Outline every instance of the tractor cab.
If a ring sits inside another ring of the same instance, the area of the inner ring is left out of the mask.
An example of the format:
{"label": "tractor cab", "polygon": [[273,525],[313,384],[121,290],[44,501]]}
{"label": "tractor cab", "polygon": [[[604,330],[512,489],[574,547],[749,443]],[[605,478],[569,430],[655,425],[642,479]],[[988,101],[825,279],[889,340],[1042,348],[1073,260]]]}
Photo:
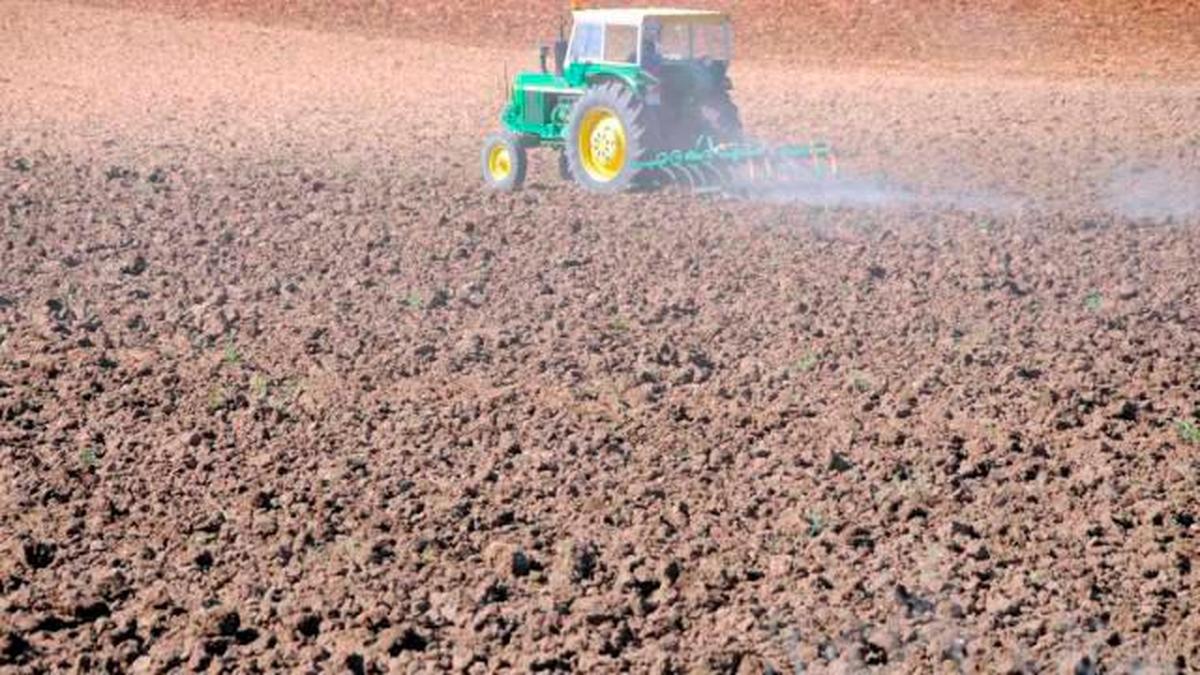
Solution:
{"label": "tractor cab", "polygon": [[565,52],[564,68],[567,81],[582,81],[606,69],[617,69],[629,73],[629,77],[645,81],[650,86],[651,104],[656,104],[659,94],[675,100],[686,94],[704,94],[728,84],[727,71],[732,55],[732,29],[727,16],[716,11],[670,9],[588,9],[575,11],[570,43]]}
{"label": "tractor cab", "polygon": [[618,66],[635,66],[652,71],[663,67],[698,62],[730,62],[732,48],[732,30],[727,17],[719,12],[670,9],[592,9],[575,11],[573,28],[567,55],[567,66],[603,64]]}

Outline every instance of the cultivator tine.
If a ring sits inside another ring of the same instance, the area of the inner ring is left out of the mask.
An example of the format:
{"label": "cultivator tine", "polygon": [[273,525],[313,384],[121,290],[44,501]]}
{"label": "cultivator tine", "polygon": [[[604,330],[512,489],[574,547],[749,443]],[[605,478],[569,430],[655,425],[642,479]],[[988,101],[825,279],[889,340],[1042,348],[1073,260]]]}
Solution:
{"label": "cultivator tine", "polygon": [[701,190],[706,193],[710,193],[720,190],[723,182],[722,177],[716,166],[710,165],[700,165],[699,172],[701,179]]}
{"label": "cultivator tine", "polygon": [[685,167],[681,166],[671,166],[664,169],[668,174],[670,182],[674,185],[682,189],[686,189],[688,185],[688,175]]}
{"label": "cultivator tine", "polygon": [[680,174],[679,182],[682,187],[687,190],[693,190],[693,184],[691,171],[691,167],[687,166],[681,166],[679,169],[679,176]]}
{"label": "cultivator tine", "polygon": [[779,173],[777,169],[777,162],[770,158],[763,158],[761,161],[764,177],[762,182],[762,186],[773,184],[779,180]]}
{"label": "cultivator tine", "polygon": [[723,164],[712,167],[717,176],[717,183],[718,189],[727,190],[733,186],[735,178],[731,168],[728,165]]}
{"label": "cultivator tine", "polygon": [[682,188],[687,185],[686,174],[684,167],[674,166],[663,167],[662,171],[665,175],[665,184],[674,187]]}
{"label": "cultivator tine", "polygon": [[730,174],[731,178],[727,184],[725,192],[733,198],[742,199],[745,191],[745,187],[751,179],[752,170],[748,163],[730,166]]}
{"label": "cultivator tine", "polygon": [[693,175],[691,166],[680,166],[675,169],[677,185],[683,190],[689,192],[693,192],[695,188]]}
{"label": "cultivator tine", "polygon": [[699,192],[700,182],[697,172],[697,168],[693,166],[685,166],[683,169],[683,176],[682,183],[686,190],[693,193]]}

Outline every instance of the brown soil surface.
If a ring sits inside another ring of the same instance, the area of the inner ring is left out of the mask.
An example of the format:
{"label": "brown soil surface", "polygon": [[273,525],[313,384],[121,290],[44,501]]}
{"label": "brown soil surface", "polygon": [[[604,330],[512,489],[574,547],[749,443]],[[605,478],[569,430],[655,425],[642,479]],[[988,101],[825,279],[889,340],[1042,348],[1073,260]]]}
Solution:
{"label": "brown soil surface", "polygon": [[[742,59],[781,59],[793,64],[897,63],[1030,71],[1153,76],[1197,76],[1200,59],[1200,0],[974,0],[803,0],[668,0],[654,3],[592,2],[589,6],[667,5],[723,9],[733,14]],[[564,0],[419,0],[84,0],[87,4],[148,9],[188,17],[220,17],[413,38],[424,41],[516,48],[552,39],[569,3]]]}
{"label": "brown soil surface", "polygon": [[1200,418],[1200,85],[1185,78],[1121,80],[745,63],[733,73],[749,128],[776,138],[824,136],[842,148],[846,206],[722,202],[666,193],[597,198],[557,182],[552,156],[535,155],[531,186],[519,195],[484,194],[477,179],[478,140],[496,126],[502,67],[531,66],[532,55],[482,45],[449,50],[418,41],[15,0],[0,3],[0,503],[0,671],[533,672],[1193,672],[1200,665],[1199,538]]}

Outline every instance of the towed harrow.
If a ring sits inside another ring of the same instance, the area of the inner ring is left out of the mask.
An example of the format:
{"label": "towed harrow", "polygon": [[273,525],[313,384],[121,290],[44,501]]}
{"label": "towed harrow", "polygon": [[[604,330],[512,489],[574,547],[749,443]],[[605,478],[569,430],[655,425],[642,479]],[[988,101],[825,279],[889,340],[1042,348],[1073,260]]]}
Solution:
{"label": "towed harrow", "polygon": [[589,190],[601,193],[674,186],[697,192],[744,198],[837,175],[837,160],[829,144],[821,142],[772,146],[745,137],[738,110],[731,97],[732,83],[727,74],[733,45],[729,18],[721,12],[674,9],[574,9],[570,40],[561,34],[553,46],[553,70],[548,62],[552,47],[541,48],[541,71],[519,73],[507,94],[507,104],[502,115],[503,132],[488,136],[480,156],[485,184],[495,190],[518,190],[526,178],[527,150],[545,146],[559,151],[560,173]]}
{"label": "towed harrow", "polygon": [[719,144],[705,135],[690,150],[661,151],[654,159],[635,163],[635,167],[651,174],[648,183],[659,187],[678,186],[697,194],[714,194],[736,198],[749,198],[799,184],[837,176],[837,159],[831,146],[824,142],[785,145],[773,147],[759,142],[747,141]]}

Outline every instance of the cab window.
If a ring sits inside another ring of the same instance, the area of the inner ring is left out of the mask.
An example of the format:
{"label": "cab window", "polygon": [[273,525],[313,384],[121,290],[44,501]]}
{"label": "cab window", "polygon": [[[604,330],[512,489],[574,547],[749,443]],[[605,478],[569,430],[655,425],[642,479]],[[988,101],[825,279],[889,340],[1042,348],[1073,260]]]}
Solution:
{"label": "cab window", "polygon": [[577,24],[575,28],[570,51],[570,61],[575,62],[583,62],[599,60],[601,56],[602,40],[602,27],[597,24]]}
{"label": "cab window", "polygon": [[663,58],[670,60],[685,60],[690,58],[692,47],[690,27],[687,23],[675,21],[668,21],[662,26],[660,50]]}
{"label": "cab window", "polygon": [[636,63],[638,55],[638,30],[637,26],[621,25],[609,25],[606,29],[604,44],[604,61],[618,63]]}
{"label": "cab window", "polygon": [[707,58],[717,61],[729,61],[731,57],[731,30],[729,25],[724,23],[712,23],[667,19],[663,21],[661,36],[661,49],[663,58],[670,60],[686,60]]}

